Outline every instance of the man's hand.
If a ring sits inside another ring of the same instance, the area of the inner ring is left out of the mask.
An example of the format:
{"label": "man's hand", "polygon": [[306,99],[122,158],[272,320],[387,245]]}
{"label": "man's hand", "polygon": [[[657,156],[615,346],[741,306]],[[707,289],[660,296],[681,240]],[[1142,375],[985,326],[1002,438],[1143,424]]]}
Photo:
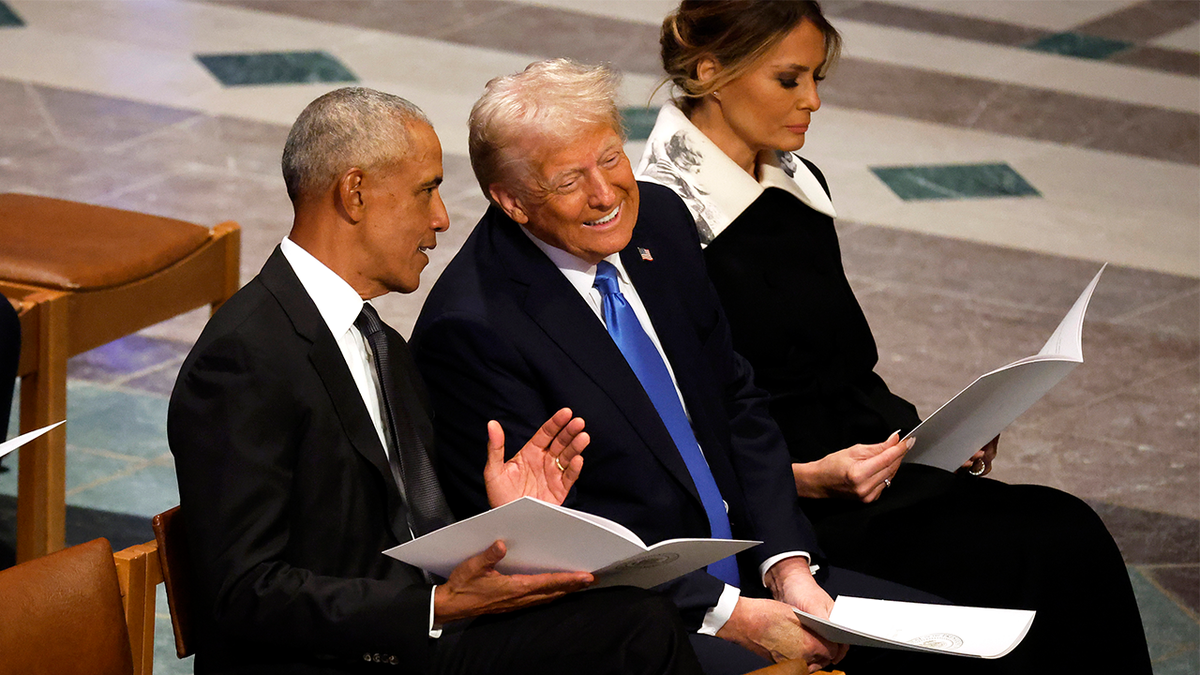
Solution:
{"label": "man's hand", "polygon": [[985,476],[991,471],[993,463],[998,453],[998,443],[1000,436],[997,435],[963,464],[959,471],[965,471],[975,476]]}
{"label": "man's hand", "polygon": [[546,421],[525,446],[510,461],[504,462],[504,433],[499,423],[494,420],[488,422],[488,457],[483,474],[490,507],[494,508],[528,495],[557,505],[561,505],[581,471],[584,459],[579,455],[591,440],[584,431],[584,421],[580,418],[573,418],[570,409],[564,407]]}
{"label": "man's hand", "polygon": [[440,625],[451,621],[480,615],[504,612],[544,603],[585,587],[595,579],[587,572],[553,573],[530,575],[505,575],[495,571],[495,565],[507,554],[503,541],[496,541],[487,550],[462,562],[451,573],[447,582],[436,587],[434,594],[434,611],[435,623]]}
{"label": "man's hand", "polygon": [[817,461],[793,464],[792,468],[798,494],[803,497],[818,498],[838,497],[852,499],[868,503],[877,500],[898,469],[906,453],[912,447],[914,438],[901,444],[898,433],[893,433],[885,442],[877,444],[859,444],[831,454]]}
{"label": "man's hand", "polygon": [[764,657],[777,662],[788,659],[803,658],[809,665],[810,673],[842,660],[847,650],[847,646],[833,643],[807,631],[799,622],[791,606],[774,600],[740,597],[730,618],[718,632],[717,636],[734,642]]}
{"label": "man's hand", "polygon": [[779,561],[772,566],[764,576],[764,583],[771,592],[774,599],[792,606],[819,617],[827,618],[832,610],[834,601],[816,582],[811,573],[808,560],[800,555]]}

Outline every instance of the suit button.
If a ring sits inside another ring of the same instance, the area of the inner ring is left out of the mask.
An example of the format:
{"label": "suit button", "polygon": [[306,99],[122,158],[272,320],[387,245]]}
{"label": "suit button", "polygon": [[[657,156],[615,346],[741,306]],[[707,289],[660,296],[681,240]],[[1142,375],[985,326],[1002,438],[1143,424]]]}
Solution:
{"label": "suit button", "polygon": [[373,654],[373,662],[376,663],[381,663],[382,659],[380,654],[376,653],[377,654]]}
{"label": "suit button", "polygon": [[364,653],[363,656],[364,661],[369,662],[371,661],[371,654],[367,653]]}
{"label": "suit button", "polygon": [[389,664],[395,666],[396,664],[397,666],[399,661],[397,656],[393,655],[390,655],[387,661]]}

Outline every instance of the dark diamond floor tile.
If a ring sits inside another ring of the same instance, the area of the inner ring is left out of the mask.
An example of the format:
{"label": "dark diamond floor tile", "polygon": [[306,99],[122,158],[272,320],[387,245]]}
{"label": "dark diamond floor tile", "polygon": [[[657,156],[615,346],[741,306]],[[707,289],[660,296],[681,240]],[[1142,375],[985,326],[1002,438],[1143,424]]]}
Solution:
{"label": "dark diamond floor tile", "polygon": [[871,171],[904,201],[1008,197],[1039,197],[1040,193],[1006,163],[976,164],[925,166],[871,167]]}
{"label": "dark diamond floor tile", "polygon": [[1088,501],[1104,522],[1120,548],[1127,564],[1134,565],[1169,564],[1196,564],[1200,559],[1200,521],[1182,517],[1125,507],[1112,504]]}
{"label": "dark diamond floor tile", "polygon": [[2,1],[0,1],[0,28],[17,27],[21,27],[25,25],[24,21],[21,18],[12,8]]}
{"label": "dark diamond floor tile", "polygon": [[1178,601],[1193,612],[1200,615],[1200,564],[1175,567],[1151,567],[1143,570],[1160,585],[1174,595]]}
{"label": "dark diamond floor tile", "polygon": [[658,110],[653,108],[648,108],[644,106],[623,108],[621,112],[624,127],[629,141],[647,140],[657,118]]}
{"label": "dark diamond floor tile", "polygon": [[349,69],[334,57],[323,51],[299,51],[295,52],[282,52],[196,55],[197,60],[225,86],[242,86],[288,84],[357,82],[357,78]]}
{"label": "dark diamond floor tile", "polygon": [[1131,47],[1132,43],[1076,33],[1056,33],[1027,45],[1026,49],[1048,53],[1087,59],[1102,60]]}

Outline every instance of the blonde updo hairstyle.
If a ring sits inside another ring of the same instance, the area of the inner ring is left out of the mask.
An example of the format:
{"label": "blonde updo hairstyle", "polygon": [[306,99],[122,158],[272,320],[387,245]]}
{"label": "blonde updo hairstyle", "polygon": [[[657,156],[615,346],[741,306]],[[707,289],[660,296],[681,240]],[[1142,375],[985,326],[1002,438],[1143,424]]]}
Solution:
{"label": "blonde updo hairstyle", "polygon": [[[688,116],[701,99],[743,74],[804,20],[810,20],[825,37],[825,60],[816,76],[823,77],[838,58],[841,48],[841,37],[824,16],[818,2],[789,0],[683,0],[678,9],[664,18],[660,36],[662,65],[673,88],[673,101]],[[704,84],[700,81],[697,73],[700,62],[707,57],[714,58],[721,68],[717,75]]]}

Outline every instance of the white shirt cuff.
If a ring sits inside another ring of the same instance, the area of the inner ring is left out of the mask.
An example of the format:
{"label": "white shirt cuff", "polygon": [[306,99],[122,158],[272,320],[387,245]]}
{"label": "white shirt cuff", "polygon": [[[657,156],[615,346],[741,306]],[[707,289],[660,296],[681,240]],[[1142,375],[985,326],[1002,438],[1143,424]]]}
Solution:
{"label": "white shirt cuff", "polygon": [[434,624],[434,598],[437,586],[435,585],[431,590],[429,608],[429,619],[428,623],[429,627],[429,637],[434,639],[439,638],[442,634],[442,627]]}
{"label": "white shirt cuff", "polygon": [[808,552],[802,551],[794,551],[778,554],[769,558],[760,565],[760,578],[764,586],[766,586],[765,576],[768,570],[774,565],[782,560],[794,557],[804,557],[809,563],[809,567],[810,573],[815,574],[820,566],[812,563],[812,557]]}
{"label": "white shirt cuff", "polygon": [[731,616],[737,602],[740,597],[740,592],[738,588],[730,585],[726,585],[716,605],[708,610],[700,628],[697,632],[701,634],[713,636],[721,629]]}

